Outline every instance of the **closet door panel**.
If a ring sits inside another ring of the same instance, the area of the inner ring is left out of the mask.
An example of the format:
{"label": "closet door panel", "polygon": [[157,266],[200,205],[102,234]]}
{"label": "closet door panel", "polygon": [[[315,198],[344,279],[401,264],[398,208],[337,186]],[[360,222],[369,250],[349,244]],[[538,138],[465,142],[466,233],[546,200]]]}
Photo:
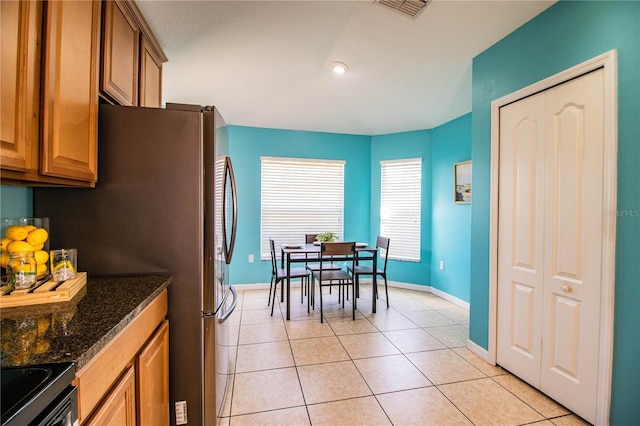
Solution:
{"label": "closet door panel", "polygon": [[543,210],[544,146],[545,129],[544,124],[545,97],[536,95],[501,108],[500,153],[499,225],[498,292],[498,337],[497,352],[499,364],[508,370],[521,372],[521,378],[538,387],[540,378],[543,280],[543,244],[544,214]]}
{"label": "closet door panel", "polygon": [[549,219],[545,228],[545,263],[543,329],[543,361],[541,375],[541,390],[587,419],[595,419],[598,363],[600,296],[602,277],[603,179],[604,118],[603,105],[603,71],[600,69],[549,90],[547,96],[547,136],[546,203]]}

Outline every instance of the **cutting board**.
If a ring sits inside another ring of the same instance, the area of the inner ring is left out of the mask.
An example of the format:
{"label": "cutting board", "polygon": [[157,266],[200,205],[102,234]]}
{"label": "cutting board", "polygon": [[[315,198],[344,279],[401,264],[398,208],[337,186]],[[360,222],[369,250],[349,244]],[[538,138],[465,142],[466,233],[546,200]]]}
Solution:
{"label": "cutting board", "polygon": [[26,290],[11,290],[8,285],[0,287],[0,308],[34,305],[70,301],[87,283],[87,272],[78,272],[74,278],[64,281],[55,281],[51,280],[45,281],[30,289]]}

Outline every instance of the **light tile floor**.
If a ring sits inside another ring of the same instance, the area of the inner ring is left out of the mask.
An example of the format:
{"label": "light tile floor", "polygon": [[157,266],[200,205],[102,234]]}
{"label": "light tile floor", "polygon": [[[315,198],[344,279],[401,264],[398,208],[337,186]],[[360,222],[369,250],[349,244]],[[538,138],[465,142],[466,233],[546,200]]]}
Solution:
{"label": "light tile floor", "polygon": [[335,291],[330,295],[324,290],[325,323],[320,323],[319,308],[307,314],[306,300],[301,305],[299,288],[292,288],[291,321],[284,321],[284,305],[277,301],[273,318],[267,305],[268,290],[239,291],[240,299],[230,328],[232,341],[239,344],[230,351],[235,359],[235,374],[230,377],[222,425],[482,425],[582,425],[588,423],[506,371],[488,364],[467,349],[469,312],[430,293],[394,288],[388,288],[391,306],[388,310],[382,294],[377,304],[377,313],[371,313],[371,287],[363,284],[357,304],[356,321],[352,320],[350,302],[342,308]]}

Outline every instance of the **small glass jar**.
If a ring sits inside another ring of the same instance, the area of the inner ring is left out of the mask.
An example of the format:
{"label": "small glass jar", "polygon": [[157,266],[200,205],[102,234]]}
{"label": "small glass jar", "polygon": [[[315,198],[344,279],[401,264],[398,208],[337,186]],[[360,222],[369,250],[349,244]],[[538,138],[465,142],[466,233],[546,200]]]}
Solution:
{"label": "small glass jar", "polygon": [[71,279],[76,276],[77,266],[77,251],[74,247],[69,249],[59,249],[51,250],[50,255],[52,277],[54,281],[63,281]]}
{"label": "small glass jar", "polygon": [[26,252],[10,253],[7,267],[8,271],[9,285],[16,290],[20,290],[29,289],[35,285],[37,280],[37,264],[34,253],[31,250]]}

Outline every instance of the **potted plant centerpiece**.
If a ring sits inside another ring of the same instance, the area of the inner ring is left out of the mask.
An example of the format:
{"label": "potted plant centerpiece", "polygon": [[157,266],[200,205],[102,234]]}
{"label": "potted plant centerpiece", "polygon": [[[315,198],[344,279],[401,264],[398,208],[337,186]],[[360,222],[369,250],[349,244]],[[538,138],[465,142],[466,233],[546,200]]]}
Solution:
{"label": "potted plant centerpiece", "polygon": [[336,241],[336,237],[335,233],[331,232],[325,232],[316,236],[315,240],[319,242],[334,242]]}

